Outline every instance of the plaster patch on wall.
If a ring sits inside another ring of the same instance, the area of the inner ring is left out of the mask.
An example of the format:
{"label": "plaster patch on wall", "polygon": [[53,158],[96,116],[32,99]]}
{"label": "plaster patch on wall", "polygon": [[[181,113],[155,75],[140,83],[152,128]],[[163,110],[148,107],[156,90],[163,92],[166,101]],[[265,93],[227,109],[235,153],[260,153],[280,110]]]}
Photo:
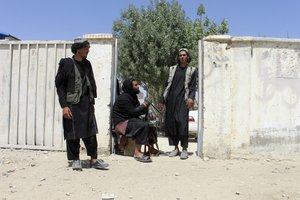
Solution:
{"label": "plaster patch on wall", "polygon": [[230,145],[225,144],[222,140],[217,141],[219,142],[215,142],[219,145],[217,145],[214,143],[208,143],[205,148],[207,150],[204,153],[206,157],[215,158],[220,158],[229,159],[231,155],[231,149]]}
{"label": "plaster patch on wall", "polygon": [[216,43],[207,48],[206,46],[206,50],[208,62],[210,62],[210,69],[205,71],[205,77],[209,77],[213,72],[215,68],[225,68],[225,70],[227,70],[229,66],[229,57],[224,53],[224,49],[226,49],[226,45],[224,44],[219,44]]}
{"label": "plaster patch on wall", "polygon": [[282,103],[288,108],[291,108],[298,105],[299,98],[300,94],[300,58],[300,54],[298,49],[284,49],[279,47],[272,49],[256,49],[256,61],[257,62],[253,63],[256,71],[258,80],[260,84],[257,84],[258,88],[255,94],[255,96],[258,101],[267,102],[275,98],[280,98]]}
{"label": "plaster patch on wall", "polygon": [[[294,78],[299,79],[300,77],[300,61],[299,50],[295,49],[287,49],[277,48],[275,49],[266,49],[262,51],[261,58],[263,66],[269,66],[269,69],[272,69],[270,74],[269,75],[270,78],[270,75],[277,78],[285,78],[289,79]],[[263,69],[265,68],[260,68]]]}
{"label": "plaster patch on wall", "polygon": [[300,133],[299,126],[298,126],[293,129],[283,128],[279,129],[275,128],[268,128],[256,129],[251,132],[250,139],[250,146],[254,146],[257,147],[262,146],[266,146],[272,144],[276,144],[280,145],[285,144],[300,144]]}

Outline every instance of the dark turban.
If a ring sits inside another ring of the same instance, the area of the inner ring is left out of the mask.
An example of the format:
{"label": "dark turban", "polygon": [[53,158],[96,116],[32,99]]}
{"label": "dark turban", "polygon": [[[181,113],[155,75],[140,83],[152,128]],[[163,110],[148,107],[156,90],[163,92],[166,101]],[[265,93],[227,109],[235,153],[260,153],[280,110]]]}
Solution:
{"label": "dark turban", "polygon": [[74,55],[76,53],[78,49],[80,49],[84,47],[89,47],[90,44],[89,43],[87,40],[88,39],[82,38],[77,38],[76,40],[75,38],[73,45],[72,43],[71,50]]}
{"label": "dark turban", "polygon": [[134,79],[129,79],[131,78],[127,79],[123,82],[122,89],[124,93],[128,93],[132,98],[135,105],[139,106],[140,104],[138,100],[136,91],[134,91],[132,84],[133,81],[137,81]]}

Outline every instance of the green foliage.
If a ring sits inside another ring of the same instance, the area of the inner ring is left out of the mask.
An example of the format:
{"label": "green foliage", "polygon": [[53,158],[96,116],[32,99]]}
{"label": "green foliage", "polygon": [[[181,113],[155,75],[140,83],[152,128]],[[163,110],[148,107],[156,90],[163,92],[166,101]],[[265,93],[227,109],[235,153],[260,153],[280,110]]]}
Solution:
{"label": "green foliage", "polygon": [[119,39],[118,62],[119,76],[123,78],[133,77],[142,81],[148,87],[150,95],[156,100],[162,92],[164,84],[167,78],[169,67],[176,64],[177,49],[184,47],[189,48],[192,59],[191,65],[197,66],[197,53],[198,41],[207,35],[216,34],[224,34],[228,32],[228,24],[226,20],[223,20],[220,26],[210,20],[205,14],[205,7],[201,4],[196,12],[200,18],[195,20],[194,22],[187,18],[181,5],[175,0],[171,2],[164,0],[150,0],[150,4],[146,7],[139,9],[135,8],[133,5],[129,5],[129,8],[121,13],[121,19],[114,21],[113,32],[115,37]]}
{"label": "green foliage", "polygon": [[201,5],[199,6],[197,11],[197,15],[201,17],[201,16],[205,14],[205,8],[203,4],[199,4]]}

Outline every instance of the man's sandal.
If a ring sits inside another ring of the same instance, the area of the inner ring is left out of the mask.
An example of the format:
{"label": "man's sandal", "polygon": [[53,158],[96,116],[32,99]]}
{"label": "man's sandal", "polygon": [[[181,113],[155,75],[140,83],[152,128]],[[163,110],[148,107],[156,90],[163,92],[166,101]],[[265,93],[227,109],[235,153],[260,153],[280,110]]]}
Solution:
{"label": "man's sandal", "polygon": [[82,165],[80,160],[73,160],[72,165],[72,169],[76,171],[82,171]]}
{"label": "man's sandal", "polygon": [[97,159],[95,163],[92,163],[91,161],[90,166],[91,168],[100,169],[109,169],[107,167],[110,165],[108,164],[102,160],[101,159]]}
{"label": "man's sandal", "polygon": [[134,158],[136,161],[143,162],[152,162],[152,159],[148,156],[143,155],[140,157],[134,156]]}

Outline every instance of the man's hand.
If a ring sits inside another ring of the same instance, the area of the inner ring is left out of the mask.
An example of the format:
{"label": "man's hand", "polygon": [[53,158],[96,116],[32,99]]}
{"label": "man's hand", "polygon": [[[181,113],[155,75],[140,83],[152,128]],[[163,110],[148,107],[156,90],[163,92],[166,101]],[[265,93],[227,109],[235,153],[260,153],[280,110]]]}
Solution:
{"label": "man's hand", "polygon": [[162,103],[158,103],[158,108],[161,110],[163,110],[164,106],[164,104]]}
{"label": "man's hand", "polygon": [[91,112],[94,113],[95,113],[95,109],[94,105],[91,105]]}
{"label": "man's hand", "polygon": [[63,110],[63,117],[67,119],[72,119],[72,113],[69,107],[64,107]]}
{"label": "man's hand", "polygon": [[152,101],[152,99],[148,97],[146,97],[144,101],[144,105],[147,107],[149,107],[151,105]]}
{"label": "man's hand", "polygon": [[194,104],[194,101],[192,99],[188,98],[187,102],[186,100],[186,105],[188,109],[192,108]]}

